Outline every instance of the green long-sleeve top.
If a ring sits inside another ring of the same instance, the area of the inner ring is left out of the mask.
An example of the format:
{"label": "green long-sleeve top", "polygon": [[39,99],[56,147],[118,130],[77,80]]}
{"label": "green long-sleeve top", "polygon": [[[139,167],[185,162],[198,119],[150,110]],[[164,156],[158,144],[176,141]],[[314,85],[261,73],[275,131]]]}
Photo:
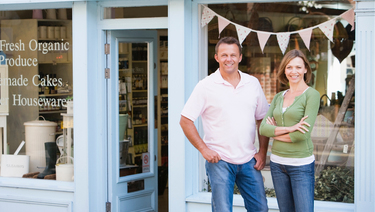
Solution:
{"label": "green long-sleeve top", "polygon": [[[310,127],[304,125],[309,131],[305,133],[301,133],[300,131],[296,131],[289,133],[292,143],[274,140],[272,146],[272,154],[283,157],[292,158],[303,158],[311,156],[313,153],[313,145],[310,134],[311,134],[318,112],[320,103],[320,95],[318,91],[310,87],[303,94],[296,96],[293,103],[286,109],[284,113],[282,111],[284,97],[283,95],[284,91],[278,93],[275,96],[266,115],[263,120],[260,127],[260,134],[269,137],[275,137],[275,127],[290,127],[296,124],[304,117],[308,115],[308,118],[304,121],[310,124]],[[267,117],[274,117],[274,118],[278,126],[274,126],[266,123]]]}

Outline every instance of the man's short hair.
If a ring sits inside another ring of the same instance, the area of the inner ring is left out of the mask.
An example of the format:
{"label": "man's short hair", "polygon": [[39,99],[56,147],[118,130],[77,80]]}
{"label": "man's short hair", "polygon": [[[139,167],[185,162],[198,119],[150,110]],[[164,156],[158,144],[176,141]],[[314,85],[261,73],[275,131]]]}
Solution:
{"label": "man's short hair", "polygon": [[219,46],[223,43],[228,44],[236,44],[238,46],[240,55],[242,54],[242,48],[239,42],[236,38],[232,37],[224,37],[222,38],[218,41],[218,42],[215,47],[215,54],[219,53],[218,52],[218,50]]}

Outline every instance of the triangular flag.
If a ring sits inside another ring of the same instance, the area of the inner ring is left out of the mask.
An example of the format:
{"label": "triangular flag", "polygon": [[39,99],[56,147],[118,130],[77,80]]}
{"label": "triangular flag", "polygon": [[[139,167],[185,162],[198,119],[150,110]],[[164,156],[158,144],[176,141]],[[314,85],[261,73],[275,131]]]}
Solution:
{"label": "triangular flag", "polygon": [[259,43],[263,54],[263,50],[267,41],[271,34],[270,33],[262,32],[257,32]]}
{"label": "triangular flag", "polygon": [[321,30],[332,43],[333,41],[333,33],[334,27],[336,20],[337,19],[333,19],[328,21],[327,21],[321,24],[319,27]]}
{"label": "triangular flag", "polygon": [[310,42],[312,33],[312,28],[307,28],[307,29],[299,31],[298,32],[302,39],[307,49],[309,50],[310,46]]}
{"label": "triangular flag", "polygon": [[219,36],[220,38],[220,34],[225,27],[231,22],[226,19],[220,16],[218,16],[218,24],[219,32]]}
{"label": "triangular flag", "polygon": [[247,36],[251,31],[251,29],[246,27],[244,27],[240,25],[235,24],[236,29],[238,37],[239,42],[240,42],[241,45],[242,43]]}
{"label": "triangular flag", "polygon": [[354,29],[354,19],[355,15],[354,10],[353,8],[349,10],[341,15],[342,18],[344,19],[352,26],[351,31],[355,30]]}
{"label": "triangular flag", "polygon": [[280,48],[283,54],[284,54],[286,50],[289,43],[290,35],[290,33],[277,33],[277,40]]}
{"label": "triangular flag", "polygon": [[216,14],[210,9],[206,7],[205,6],[202,12],[202,16],[201,23],[202,27],[203,27],[209,23],[213,18],[213,16],[214,18]]}

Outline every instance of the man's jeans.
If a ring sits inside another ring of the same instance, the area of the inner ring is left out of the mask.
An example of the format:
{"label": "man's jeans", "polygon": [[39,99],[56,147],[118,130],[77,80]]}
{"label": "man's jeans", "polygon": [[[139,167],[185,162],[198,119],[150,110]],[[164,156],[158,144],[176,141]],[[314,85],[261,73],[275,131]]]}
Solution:
{"label": "man's jeans", "polygon": [[231,212],[233,207],[233,198],[234,184],[236,183],[244,200],[247,211],[256,212],[267,212],[268,210],[267,201],[261,172],[254,168],[256,161],[254,158],[250,161],[242,165],[231,164],[221,160],[217,163],[208,163],[206,160],[206,170],[212,190],[212,212]]}
{"label": "man's jeans", "polygon": [[282,165],[271,161],[270,165],[272,178],[276,194],[280,212],[314,212],[314,168],[315,162],[307,165],[300,166],[296,166]]}

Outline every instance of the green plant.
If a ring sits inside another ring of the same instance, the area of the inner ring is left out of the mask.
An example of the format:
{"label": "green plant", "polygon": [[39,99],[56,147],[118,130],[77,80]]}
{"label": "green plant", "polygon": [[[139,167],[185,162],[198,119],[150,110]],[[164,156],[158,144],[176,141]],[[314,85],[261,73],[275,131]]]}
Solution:
{"label": "green plant", "polygon": [[[265,188],[266,196],[269,197],[276,197],[275,190],[272,188]],[[204,182],[207,186],[207,189],[204,188],[203,191],[212,192],[210,184],[208,181],[204,180]],[[233,194],[240,194],[240,191],[237,185],[235,183],[234,187],[234,191]]]}
{"label": "green plant", "polygon": [[266,196],[269,197],[276,197],[275,190],[272,188],[267,188],[266,186],[265,190]]}
{"label": "green plant", "polygon": [[354,203],[354,168],[332,167],[328,167],[322,171],[319,177],[316,177],[315,186],[315,200],[332,201],[337,202]]}

